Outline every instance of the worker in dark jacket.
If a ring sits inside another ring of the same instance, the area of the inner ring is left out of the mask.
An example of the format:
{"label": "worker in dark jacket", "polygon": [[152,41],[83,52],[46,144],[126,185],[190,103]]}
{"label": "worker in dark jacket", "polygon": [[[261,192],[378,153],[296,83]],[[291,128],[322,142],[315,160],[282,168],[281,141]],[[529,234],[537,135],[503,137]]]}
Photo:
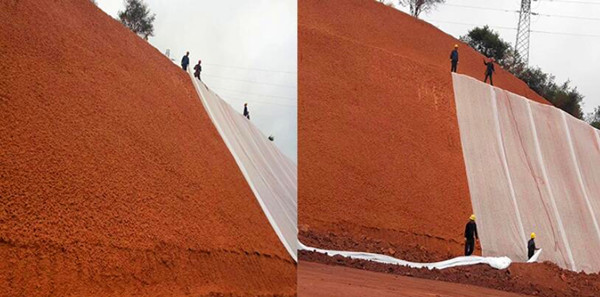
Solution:
{"label": "worker in dark jacket", "polygon": [[189,52],[186,52],[186,55],[182,58],[181,65],[183,70],[186,71],[187,71],[187,68],[189,64]]}
{"label": "worker in dark jacket", "polygon": [[194,75],[194,77],[199,78],[197,79],[201,80],[200,75],[202,69],[201,64],[201,60],[199,60],[197,65],[195,65],[194,70],[195,70]]}
{"label": "worker in dark jacket", "polygon": [[458,51],[458,44],[455,44],[454,49],[451,53],[450,55],[451,65],[451,72],[456,72],[457,70],[457,66],[459,58]]}
{"label": "worker in dark jacket", "polygon": [[244,103],[244,105],[243,116],[247,118],[249,120],[250,120],[249,109],[248,111],[247,103]]}
{"label": "worker in dark jacket", "polygon": [[538,250],[538,248],[536,248],[535,241],[536,235],[535,233],[531,233],[530,239],[528,243],[528,259],[531,259],[535,253],[536,250]]}
{"label": "worker in dark jacket", "polygon": [[475,240],[478,239],[477,227],[475,222],[475,218],[476,218],[474,214],[472,214],[468,223],[466,224],[464,236],[465,236],[465,256],[469,256],[474,252],[475,246]]}
{"label": "worker in dark jacket", "polygon": [[484,58],[484,65],[486,66],[485,77],[484,82],[488,82],[487,81],[488,76],[490,80],[490,84],[493,85],[492,76],[492,75],[495,71],[494,66],[494,58],[491,58],[487,63]]}

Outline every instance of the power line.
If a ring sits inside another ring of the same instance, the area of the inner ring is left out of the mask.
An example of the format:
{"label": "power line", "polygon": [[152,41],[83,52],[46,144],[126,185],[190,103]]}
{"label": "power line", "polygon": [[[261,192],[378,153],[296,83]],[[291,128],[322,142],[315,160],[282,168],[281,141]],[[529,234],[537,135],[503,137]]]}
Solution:
{"label": "power line", "polygon": [[452,4],[444,4],[444,6],[460,7],[467,8],[476,9],[487,10],[498,11],[515,13],[520,12],[517,10],[512,10],[496,8],[491,8],[475,6],[464,5]]}
{"label": "power line", "polygon": [[[600,37],[600,35],[586,34],[573,33],[561,32],[555,32],[545,31],[535,30],[531,30],[531,32],[536,33],[548,34],[557,35],[573,36],[592,37]],[[475,26],[480,26],[480,24],[466,23],[456,22],[442,21],[434,20],[430,20],[431,22],[442,23],[456,24],[460,25]],[[512,30],[516,30],[516,28],[512,27],[493,26],[489,25],[489,27],[503,29]]]}
{"label": "power line", "polygon": [[600,2],[581,1],[574,1],[556,0],[540,0],[538,1],[551,2],[558,2],[565,3],[582,4],[587,4],[596,5],[600,5]]}
{"label": "power line", "polygon": [[279,96],[270,95],[258,94],[254,93],[242,92],[235,90],[225,88],[217,87],[216,88],[216,89],[236,93],[243,95],[255,96],[264,97],[268,97],[285,99],[295,101],[298,99],[294,98]]}
{"label": "power line", "polygon": [[[444,23],[455,24],[473,26],[480,26],[480,24],[466,23],[458,22],[444,21],[434,20],[430,20],[431,22]],[[513,27],[509,27],[497,26],[488,25],[489,27],[501,29],[516,30],[518,30],[517,29]]]}
{"label": "power line", "polygon": [[297,107],[296,105],[282,104],[273,102],[269,102],[257,100],[249,99],[251,100],[246,99],[242,99],[238,97],[232,96],[226,95],[228,96],[222,96],[229,100],[233,100],[243,102],[247,102],[263,104],[274,105],[282,106],[287,107]]}
{"label": "power line", "polygon": [[[444,4],[444,6],[459,7],[474,9],[485,10],[497,11],[513,13],[518,13],[519,11],[518,10],[514,10],[495,8],[491,8],[475,6],[466,5],[450,4]],[[581,20],[587,20],[600,21],[600,18],[584,17],[573,16],[559,15],[550,14],[538,13],[532,12],[532,15],[538,16],[551,17],[565,18]]]}
{"label": "power line", "polygon": [[536,30],[531,30],[531,32],[538,33],[548,34],[559,35],[573,36],[592,37],[600,37],[600,35],[586,34],[569,33],[557,32],[542,31]]}
{"label": "power line", "polygon": [[210,65],[220,67],[231,68],[252,71],[272,72],[278,73],[297,74],[297,72],[296,71],[292,71],[272,70],[255,68],[250,68],[235,66],[224,65],[220,64],[206,63],[203,65]]}
{"label": "power line", "polygon": [[532,12],[532,15],[538,16],[551,17],[565,18],[583,20],[587,20],[600,21],[600,18],[581,17],[574,16],[558,15],[545,14],[541,13],[536,13]]}
{"label": "power line", "polygon": [[270,83],[253,81],[249,80],[240,79],[227,77],[210,74],[201,74],[204,76],[214,77],[217,78],[231,80],[245,82],[256,84],[268,85],[281,87],[292,88],[296,89],[297,87],[295,86],[285,85]]}

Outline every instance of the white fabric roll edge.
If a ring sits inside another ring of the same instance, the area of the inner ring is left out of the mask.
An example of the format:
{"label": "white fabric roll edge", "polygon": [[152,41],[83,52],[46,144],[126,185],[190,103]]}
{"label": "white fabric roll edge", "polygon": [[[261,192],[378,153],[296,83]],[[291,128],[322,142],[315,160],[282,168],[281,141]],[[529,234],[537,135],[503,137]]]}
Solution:
{"label": "white fabric roll edge", "polygon": [[[392,264],[414,268],[443,269],[454,267],[481,264],[486,264],[495,269],[505,269],[509,267],[512,261],[509,257],[492,257],[470,256],[462,256],[439,262],[427,263],[421,263],[411,262],[395,258],[390,256],[372,253],[362,252],[339,251],[335,250],[328,250],[305,246],[305,245],[299,242],[298,244],[299,250],[309,251],[326,254],[331,257],[339,255],[345,257],[353,259],[366,260],[386,264]],[[542,250],[541,249],[536,251],[533,257],[526,262],[528,263],[533,263],[537,260]]]}

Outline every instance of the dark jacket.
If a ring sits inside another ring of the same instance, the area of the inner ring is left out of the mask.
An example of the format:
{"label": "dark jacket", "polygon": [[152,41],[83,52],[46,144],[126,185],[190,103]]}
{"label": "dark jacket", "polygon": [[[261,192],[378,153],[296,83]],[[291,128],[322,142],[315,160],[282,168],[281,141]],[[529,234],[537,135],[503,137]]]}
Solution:
{"label": "dark jacket", "polygon": [[189,58],[188,56],[184,56],[182,59],[181,64],[183,67],[187,67],[188,64],[189,66]]}
{"label": "dark jacket", "polygon": [[195,77],[199,77],[201,70],[202,69],[200,64],[196,64],[194,68],[195,71],[194,74]]}
{"label": "dark jacket", "polygon": [[458,61],[459,57],[458,52],[455,48],[451,53],[450,55],[450,59],[453,61]]}
{"label": "dark jacket", "polygon": [[248,118],[249,120],[249,112],[247,106],[244,106],[243,115],[243,116]]}
{"label": "dark jacket", "polygon": [[478,240],[478,236],[476,224],[474,221],[469,221],[466,225],[464,235],[466,239],[470,239],[477,238]]}
{"label": "dark jacket", "polygon": [[535,242],[533,238],[529,240],[528,245],[528,259],[529,259],[534,255],[536,248]]}
{"label": "dark jacket", "polygon": [[494,65],[493,61],[487,62],[484,61],[484,66],[485,64],[487,68],[486,69],[486,74],[493,74],[491,73],[495,72]]}

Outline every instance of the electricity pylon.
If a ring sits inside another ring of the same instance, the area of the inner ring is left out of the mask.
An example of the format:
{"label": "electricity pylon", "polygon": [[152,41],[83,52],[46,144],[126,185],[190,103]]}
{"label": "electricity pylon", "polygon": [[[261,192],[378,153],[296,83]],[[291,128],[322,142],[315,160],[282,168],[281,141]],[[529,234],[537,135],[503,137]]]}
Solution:
{"label": "electricity pylon", "polygon": [[521,6],[519,14],[519,19],[516,38],[515,47],[516,52],[517,52],[526,66],[528,65],[529,57],[530,31],[531,4],[531,0],[521,0]]}

